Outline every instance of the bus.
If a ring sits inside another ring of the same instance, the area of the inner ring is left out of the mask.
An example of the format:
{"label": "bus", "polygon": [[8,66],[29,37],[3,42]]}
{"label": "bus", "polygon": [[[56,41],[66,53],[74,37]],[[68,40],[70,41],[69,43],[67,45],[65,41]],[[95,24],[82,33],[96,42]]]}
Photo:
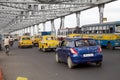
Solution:
{"label": "bus", "polygon": [[62,37],[65,38],[69,36],[71,34],[77,34],[81,33],[81,28],[80,27],[76,27],[74,28],[70,28],[58,29],[58,35],[57,33],[58,37]]}
{"label": "bus", "polygon": [[58,37],[59,35],[62,36],[68,37],[68,35],[73,34],[80,34],[80,37],[87,37],[95,39],[97,43],[98,42],[101,46],[101,47],[105,47],[109,49],[115,49],[115,47],[120,47],[120,21],[112,21],[114,22],[109,22],[103,23],[99,24],[101,23],[94,24],[82,25],[84,26],[72,28],[58,29]]}
{"label": "bus", "polygon": [[107,47],[109,49],[115,49],[115,47],[120,47],[120,21],[116,21],[112,22],[108,22],[104,23],[99,24],[101,23],[95,24],[90,24],[81,26],[81,31],[82,33],[80,34],[83,34],[83,37],[89,37],[94,39],[98,42],[99,42],[102,47]]}

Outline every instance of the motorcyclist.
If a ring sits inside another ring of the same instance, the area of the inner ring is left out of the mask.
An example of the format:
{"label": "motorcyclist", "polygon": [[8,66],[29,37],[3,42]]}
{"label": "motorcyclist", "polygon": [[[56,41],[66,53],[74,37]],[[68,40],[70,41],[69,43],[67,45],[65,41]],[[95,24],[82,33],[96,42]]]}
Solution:
{"label": "motorcyclist", "polygon": [[12,37],[10,35],[10,41],[9,42],[11,47],[13,45],[14,41]]}

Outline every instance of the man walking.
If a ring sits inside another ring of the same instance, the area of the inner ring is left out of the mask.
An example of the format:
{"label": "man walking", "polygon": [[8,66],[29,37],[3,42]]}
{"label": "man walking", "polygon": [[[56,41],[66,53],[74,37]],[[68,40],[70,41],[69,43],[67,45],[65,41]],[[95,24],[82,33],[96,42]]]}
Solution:
{"label": "man walking", "polygon": [[6,38],[4,40],[4,45],[6,54],[9,56],[8,51],[9,53],[9,48],[10,44],[9,43],[10,41],[7,35]]}

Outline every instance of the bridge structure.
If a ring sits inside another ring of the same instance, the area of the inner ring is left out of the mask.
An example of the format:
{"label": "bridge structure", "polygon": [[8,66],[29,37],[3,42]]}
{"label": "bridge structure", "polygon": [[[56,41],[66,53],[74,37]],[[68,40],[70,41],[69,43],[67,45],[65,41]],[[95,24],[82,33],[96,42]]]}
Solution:
{"label": "bridge structure", "polygon": [[31,33],[31,31],[35,32],[35,28],[37,28],[37,33],[39,33],[39,25],[42,24],[43,24],[43,30],[44,32],[46,28],[45,23],[48,21],[52,22],[51,23],[51,30],[55,35],[56,30],[55,28],[54,21],[55,19],[60,18],[61,21],[60,24],[59,28],[64,28],[64,24],[65,16],[75,13],[76,13],[76,17],[77,25],[78,27],[80,24],[80,13],[85,10],[95,7],[98,7],[99,9],[99,22],[102,23],[103,21],[103,17],[105,3],[106,4],[117,0],[0,0],[0,33],[4,33],[19,34],[21,35],[27,32]]}

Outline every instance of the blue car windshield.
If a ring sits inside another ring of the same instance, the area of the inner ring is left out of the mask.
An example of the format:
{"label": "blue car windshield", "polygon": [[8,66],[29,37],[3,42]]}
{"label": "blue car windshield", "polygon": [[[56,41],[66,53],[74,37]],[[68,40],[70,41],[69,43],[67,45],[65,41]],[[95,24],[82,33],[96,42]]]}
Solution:
{"label": "blue car windshield", "polygon": [[76,40],[75,43],[76,48],[77,47],[90,46],[96,46],[97,45],[95,41],[96,40],[86,40],[82,39],[84,40]]}

